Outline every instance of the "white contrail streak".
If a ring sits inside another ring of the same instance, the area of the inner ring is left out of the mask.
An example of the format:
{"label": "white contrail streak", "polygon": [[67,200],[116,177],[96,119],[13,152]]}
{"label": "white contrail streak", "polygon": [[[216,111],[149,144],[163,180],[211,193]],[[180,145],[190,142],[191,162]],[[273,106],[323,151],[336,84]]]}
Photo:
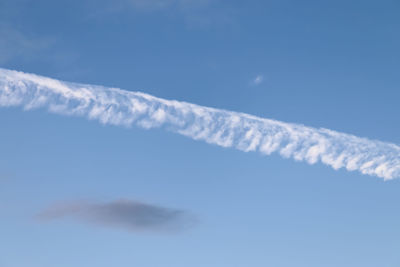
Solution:
{"label": "white contrail streak", "polygon": [[211,108],[183,102],[162,99],[144,93],[127,91],[119,89],[65,82],[40,76],[10,70],[0,69],[0,106],[21,106],[26,110],[43,107],[51,112],[68,115],[76,115],[98,120],[104,124],[129,126],[136,125],[146,128],[164,127],[171,131],[199,140],[225,147],[234,147],[243,151],[257,151],[267,155],[276,152],[286,158],[293,158],[298,161],[304,161],[313,164],[319,161],[336,169],[343,167],[350,171],[357,170],[363,174],[374,175],[389,180],[400,176],[400,147],[394,144],[371,140],[322,128],[318,129],[301,125],[257,117],[247,114]]}

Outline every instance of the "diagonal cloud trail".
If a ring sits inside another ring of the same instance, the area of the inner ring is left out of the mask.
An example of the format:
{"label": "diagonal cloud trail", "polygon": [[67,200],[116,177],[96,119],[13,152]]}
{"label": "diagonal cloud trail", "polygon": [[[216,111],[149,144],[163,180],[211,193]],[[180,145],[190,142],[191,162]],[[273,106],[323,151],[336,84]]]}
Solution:
{"label": "diagonal cloud trail", "polygon": [[0,68],[0,106],[21,106],[26,110],[42,107],[59,114],[81,116],[97,120],[104,124],[127,126],[137,125],[144,128],[164,127],[168,130],[184,135],[196,140],[203,140],[209,143],[225,147],[233,147],[243,151],[256,151],[268,155],[276,151],[285,158],[293,158],[297,161],[304,161],[313,164],[319,161],[335,169],[344,168],[350,171],[356,170],[364,174],[377,176],[388,180],[400,177],[400,147],[394,144],[363,138],[326,129],[307,127],[299,124],[287,123],[269,119],[261,118],[246,114],[201,106],[189,103],[163,99],[139,92],[126,91],[114,88],[65,82],[32,74],[3,69]]}

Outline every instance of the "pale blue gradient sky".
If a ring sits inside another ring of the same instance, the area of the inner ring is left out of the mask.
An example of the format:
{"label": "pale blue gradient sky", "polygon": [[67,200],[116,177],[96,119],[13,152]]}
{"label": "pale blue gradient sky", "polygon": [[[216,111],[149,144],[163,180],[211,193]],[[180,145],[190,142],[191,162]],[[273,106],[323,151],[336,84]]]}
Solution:
{"label": "pale blue gradient sky", "polygon": [[[380,179],[342,170],[336,171],[320,164],[312,166],[283,159],[276,155],[269,157],[217,147],[159,130],[127,129],[101,125],[84,119],[58,116],[41,111],[24,112],[17,108],[0,109],[0,221],[0,267],[105,266],[177,267],[290,266],[398,266],[400,262],[399,180],[384,182]],[[2,0],[0,4],[0,67],[19,70],[71,81],[105,85],[146,92],[161,97],[243,112],[279,120],[332,129],[361,136],[400,144],[400,75],[400,3],[396,1],[171,1],[153,1],[144,7],[138,0],[98,1],[56,1]],[[35,215],[55,203],[79,199],[110,201],[122,198],[133,199],[190,212],[196,216],[198,223],[189,229],[175,234],[132,232],[65,220],[43,223],[36,220]],[[253,80],[261,74],[264,78],[260,84],[254,85]]]}

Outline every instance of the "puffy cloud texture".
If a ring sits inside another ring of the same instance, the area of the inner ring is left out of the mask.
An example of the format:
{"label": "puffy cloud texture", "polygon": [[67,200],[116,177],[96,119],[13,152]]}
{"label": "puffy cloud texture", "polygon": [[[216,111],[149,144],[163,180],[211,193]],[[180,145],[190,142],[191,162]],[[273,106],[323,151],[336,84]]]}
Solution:
{"label": "puffy cloud texture", "polygon": [[126,126],[136,125],[145,128],[163,127],[171,131],[199,140],[225,147],[231,147],[244,151],[258,151],[263,154],[268,155],[275,152],[286,158],[292,158],[298,161],[305,161],[310,164],[321,162],[335,169],[345,168],[350,171],[358,171],[364,174],[377,176],[389,180],[400,176],[400,147],[394,144],[363,138],[322,128],[315,128],[258,117],[246,114],[201,106],[189,103],[163,99],[139,92],[126,91],[121,89],[65,82],[40,76],[10,70],[0,69],[0,106],[21,106],[26,110],[42,107],[57,114],[81,116],[107,124]]}

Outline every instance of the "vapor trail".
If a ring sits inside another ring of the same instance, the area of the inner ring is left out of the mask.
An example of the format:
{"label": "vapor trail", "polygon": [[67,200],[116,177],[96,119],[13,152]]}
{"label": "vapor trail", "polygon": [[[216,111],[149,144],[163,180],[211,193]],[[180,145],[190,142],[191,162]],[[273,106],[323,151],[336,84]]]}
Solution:
{"label": "vapor trail", "polygon": [[129,126],[136,125],[145,128],[164,127],[169,130],[189,137],[196,140],[203,140],[209,143],[225,147],[233,147],[243,151],[256,151],[268,155],[276,151],[285,158],[293,158],[298,161],[304,161],[313,164],[319,161],[336,169],[343,167],[350,171],[357,170],[363,174],[374,175],[389,180],[400,176],[400,147],[394,144],[371,140],[322,128],[318,129],[297,124],[282,122],[241,113],[211,108],[183,102],[162,99],[144,93],[127,91],[119,89],[65,82],[40,76],[10,70],[0,69],[0,106],[21,106],[26,110],[42,107],[46,108],[51,112],[68,115],[76,115],[98,120],[104,124]]}

